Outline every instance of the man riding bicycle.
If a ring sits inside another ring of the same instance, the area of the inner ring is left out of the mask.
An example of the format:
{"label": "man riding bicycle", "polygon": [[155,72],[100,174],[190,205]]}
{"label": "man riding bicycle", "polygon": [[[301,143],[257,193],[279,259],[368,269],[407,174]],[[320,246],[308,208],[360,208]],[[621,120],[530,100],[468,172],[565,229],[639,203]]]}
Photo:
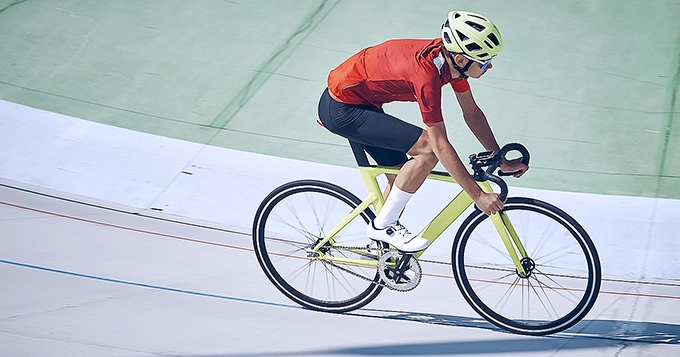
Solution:
{"label": "man riding bicycle", "polygon": [[[328,130],[362,145],[378,165],[402,167],[397,175],[388,175],[388,185],[385,191],[385,205],[367,229],[368,236],[372,239],[388,243],[405,252],[416,252],[426,248],[429,241],[411,233],[399,223],[399,217],[409,200],[422,184],[432,169],[440,162],[483,212],[490,215],[502,210],[503,204],[496,194],[483,192],[471,176],[448,139],[441,109],[441,89],[447,82],[451,84],[467,125],[486,150],[498,152],[500,148],[484,114],[476,103],[470,89],[468,78],[479,78],[494,66],[490,62],[503,49],[501,35],[495,25],[485,17],[471,12],[451,11],[442,27],[442,37],[432,40],[410,39],[391,40],[364,49],[352,56],[329,73],[328,85],[319,102],[319,119]],[[385,113],[381,105],[394,101],[418,102],[425,130]],[[513,172],[515,177],[521,177],[529,168],[518,159],[502,162],[501,171]]]}

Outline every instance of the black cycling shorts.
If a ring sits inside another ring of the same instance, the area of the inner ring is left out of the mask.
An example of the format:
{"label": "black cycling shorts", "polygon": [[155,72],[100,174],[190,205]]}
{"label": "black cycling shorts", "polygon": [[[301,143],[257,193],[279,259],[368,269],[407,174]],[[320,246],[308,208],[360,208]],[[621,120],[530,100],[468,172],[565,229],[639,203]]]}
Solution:
{"label": "black cycling shorts", "polygon": [[398,166],[408,161],[407,153],[417,141],[424,129],[387,114],[380,108],[369,105],[361,105],[345,104],[334,100],[326,89],[320,99],[318,109],[319,119],[328,130],[349,140],[363,145],[366,150],[379,166]]}

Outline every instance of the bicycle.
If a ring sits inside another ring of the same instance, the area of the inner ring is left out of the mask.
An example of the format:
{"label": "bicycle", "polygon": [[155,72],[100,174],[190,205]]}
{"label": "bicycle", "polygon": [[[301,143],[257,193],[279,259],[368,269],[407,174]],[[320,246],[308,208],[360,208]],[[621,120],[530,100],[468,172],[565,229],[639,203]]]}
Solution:
{"label": "bicycle", "polygon": [[[601,284],[601,268],[596,248],[587,233],[577,221],[556,206],[536,199],[520,197],[507,198],[508,187],[502,178],[494,174],[509,151],[519,151],[524,163],[529,164],[529,152],[520,144],[508,144],[498,153],[485,152],[469,156],[475,179],[485,192],[493,192],[491,181],[500,187],[500,199],[505,201],[504,210],[489,217],[475,207],[459,228],[453,242],[451,257],[454,278],[464,298],[477,313],[492,324],[514,333],[529,335],[548,335],[568,329],[585,317],[595,303]],[[316,180],[300,180],[287,183],[273,190],[263,201],[256,213],[253,225],[253,242],[258,261],[269,280],[287,297],[306,308],[327,312],[348,312],[368,305],[385,287],[398,291],[410,291],[418,285],[423,274],[418,258],[425,252],[405,253],[390,248],[386,243],[370,240],[366,234],[366,226],[375,216],[370,206],[378,213],[384,202],[377,176],[387,173],[397,174],[400,168],[371,165],[362,146],[350,143],[369,196],[362,200],[350,192],[334,184]],[[462,190],[419,234],[432,243],[475,202]],[[448,173],[432,171],[427,179],[456,183]]]}

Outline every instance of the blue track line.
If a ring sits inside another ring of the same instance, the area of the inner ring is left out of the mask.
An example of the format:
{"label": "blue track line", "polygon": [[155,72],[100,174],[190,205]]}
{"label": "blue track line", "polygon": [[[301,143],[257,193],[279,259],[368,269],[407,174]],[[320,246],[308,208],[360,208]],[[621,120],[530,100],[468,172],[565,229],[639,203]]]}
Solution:
{"label": "blue track line", "polygon": [[39,266],[4,260],[0,259],[0,263],[38,270],[61,274],[83,278],[91,279],[113,283],[160,290],[206,297],[222,299],[240,302],[250,303],[280,307],[303,309],[299,306],[283,304],[265,301],[256,300],[220,295],[167,287],[147,284],[115,279],[84,274]]}

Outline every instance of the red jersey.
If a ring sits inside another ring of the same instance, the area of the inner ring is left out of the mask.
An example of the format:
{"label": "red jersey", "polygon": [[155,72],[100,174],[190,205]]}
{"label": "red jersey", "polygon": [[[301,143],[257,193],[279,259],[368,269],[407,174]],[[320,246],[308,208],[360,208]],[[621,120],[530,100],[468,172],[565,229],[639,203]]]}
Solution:
{"label": "red jersey", "polygon": [[365,49],[352,56],[329,73],[328,80],[329,92],[334,99],[346,104],[371,105],[380,108],[385,103],[396,101],[418,102],[424,123],[434,123],[443,121],[441,106],[441,88],[447,83],[451,84],[455,92],[464,92],[470,89],[467,78],[453,78],[441,52],[442,40],[438,38],[433,40],[405,39],[388,41]]}

